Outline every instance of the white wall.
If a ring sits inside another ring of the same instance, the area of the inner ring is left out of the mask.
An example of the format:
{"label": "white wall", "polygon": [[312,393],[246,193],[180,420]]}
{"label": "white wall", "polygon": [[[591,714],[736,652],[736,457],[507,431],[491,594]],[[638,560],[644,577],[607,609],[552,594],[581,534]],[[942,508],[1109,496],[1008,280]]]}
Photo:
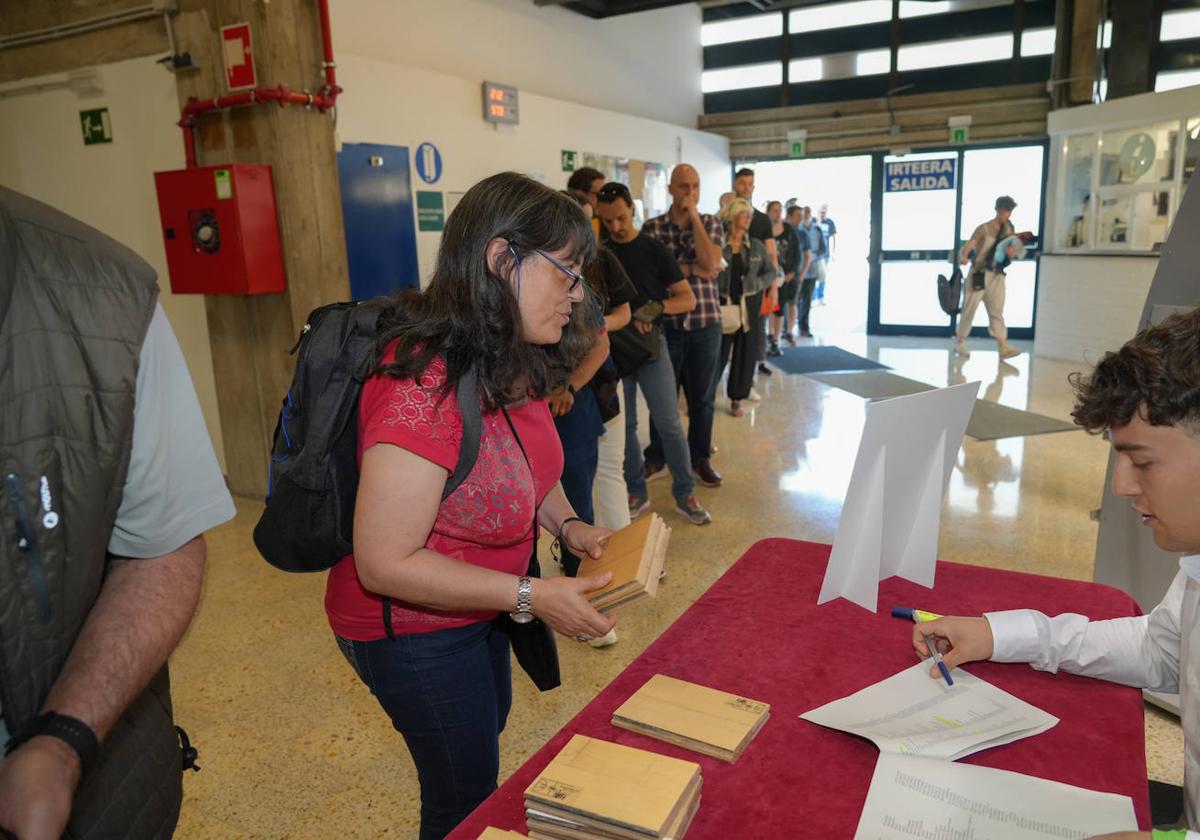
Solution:
{"label": "white wall", "polygon": [[534,94],[693,127],[703,109],[701,88],[702,52],[700,41],[701,12],[698,4],[689,3],[657,10],[596,20],[553,6],[538,7],[532,0],[335,0],[330,4],[334,45],[340,68],[345,53],[418,67],[470,80],[478,87],[484,80],[518,86],[524,106],[526,94]]}
{"label": "white wall", "polygon": [[[174,78],[148,57],[98,67],[105,91],[94,98],[81,99],[68,89],[0,96],[0,184],[44,202],[118,240],[147,260],[158,273],[162,304],[183,350],[220,463],[224,467],[224,453],[204,303],[200,296],[175,296],[170,293],[152,172],[185,166]],[[79,111],[101,107],[109,109],[114,139],[111,144],[83,146]]]}
{"label": "white wall", "polygon": [[[413,189],[464,191],[482,178],[506,169],[526,172],[557,188],[564,187],[569,174],[561,171],[561,150],[568,149],[663,163],[670,167],[681,161],[693,164],[701,174],[701,210],[715,212],[720,194],[730,188],[728,139],[718,135],[526,93],[521,93],[519,126],[497,129],[482,121],[480,87],[478,82],[342,52],[338,55],[339,81],[347,90],[340,101],[338,136],[343,143],[376,143],[409,147],[411,155],[422,142],[432,142],[442,154],[443,175],[435,185],[425,185],[412,173]],[[418,254],[422,280],[429,278],[441,234],[418,232]]]}
{"label": "white wall", "polygon": [[1117,349],[1136,334],[1151,283],[1159,261],[1156,256],[1137,257],[1044,255],[1040,259],[1034,354],[1079,363],[1094,364],[1104,352]]}

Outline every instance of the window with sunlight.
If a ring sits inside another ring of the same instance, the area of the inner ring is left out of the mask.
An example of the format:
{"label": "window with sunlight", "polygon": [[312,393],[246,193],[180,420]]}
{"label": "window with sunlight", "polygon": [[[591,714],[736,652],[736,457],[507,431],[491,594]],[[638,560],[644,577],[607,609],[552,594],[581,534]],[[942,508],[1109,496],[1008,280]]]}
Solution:
{"label": "window with sunlight", "polygon": [[1002,34],[956,39],[900,47],[898,55],[898,70],[907,71],[1008,59],[1012,56],[1013,36],[1010,32]]}
{"label": "window with sunlight", "polygon": [[[792,33],[808,32],[890,21],[892,0],[852,0],[847,2],[795,9],[790,12],[789,28]],[[962,5],[946,0],[901,0],[899,14],[901,18],[915,18],[962,10]],[[983,5],[1004,5],[1012,0],[994,0]]]}
{"label": "window with sunlight", "polygon": [[766,63],[703,71],[702,76],[702,93],[710,93],[751,88],[782,85],[783,76],[783,62],[769,62]]}
{"label": "window with sunlight", "polygon": [[1025,30],[1022,34],[1021,45],[1021,58],[1046,55],[1053,55],[1055,47],[1055,29],[1050,27]]}
{"label": "window with sunlight", "polygon": [[1200,10],[1181,10],[1163,12],[1160,33],[1160,41],[1171,41],[1189,39],[1200,37]]}
{"label": "window with sunlight", "polygon": [[822,58],[808,58],[804,59],[792,59],[788,65],[788,75],[789,83],[794,83],[818,81],[824,78],[823,62]]}
{"label": "window with sunlight", "polygon": [[891,54],[889,49],[880,49],[878,50],[865,51],[858,54],[855,62],[857,75],[862,76],[886,73],[890,72],[890,62]]}
{"label": "window with sunlight", "polygon": [[1200,69],[1188,69],[1187,70],[1165,71],[1158,72],[1155,83],[1155,92],[1162,92],[1200,84]]}
{"label": "window with sunlight", "polygon": [[701,24],[701,45],[707,46],[780,36],[783,32],[783,17],[781,13],[757,15],[734,19]]}

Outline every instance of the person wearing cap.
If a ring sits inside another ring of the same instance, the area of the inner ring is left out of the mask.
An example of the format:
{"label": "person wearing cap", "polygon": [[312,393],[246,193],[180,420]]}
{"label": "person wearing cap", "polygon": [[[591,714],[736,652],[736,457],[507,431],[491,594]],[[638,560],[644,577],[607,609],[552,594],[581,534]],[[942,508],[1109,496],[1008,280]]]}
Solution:
{"label": "person wearing cap", "polygon": [[994,257],[997,243],[1014,234],[1010,216],[1017,203],[1009,196],[1005,195],[996,200],[994,218],[979,225],[971,237],[962,247],[958,256],[960,264],[972,263],[966,277],[963,306],[956,330],[955,351],[965,357],[970,355],[964,340],[969,335],[977,308],[982,300],[989,318],[989,334],[998,342],[1000,359],[1009,359],[1022,352],[1008,343],[1006,326],[1003,314],[1006,290],[1004,269],[995,267]]}

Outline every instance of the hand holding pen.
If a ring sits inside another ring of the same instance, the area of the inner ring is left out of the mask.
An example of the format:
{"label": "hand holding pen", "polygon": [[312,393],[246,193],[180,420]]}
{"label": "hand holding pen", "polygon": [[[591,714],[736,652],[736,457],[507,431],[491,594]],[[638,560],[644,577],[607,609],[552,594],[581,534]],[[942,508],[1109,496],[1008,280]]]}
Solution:
{"label": "hand holding pen", "polygon": [[985,661],[993,655],[993,640],[991,628],[985,617],[945,617],[908,608],[897,607],[892,610],[893,616],[913,620],[912,642],[914,650],[920,658],[925,659],[932,657],[935,664],[930,669],[930,676],[935,679],[945,678],[948,684],[952,684],[948,671],[972,661]]}

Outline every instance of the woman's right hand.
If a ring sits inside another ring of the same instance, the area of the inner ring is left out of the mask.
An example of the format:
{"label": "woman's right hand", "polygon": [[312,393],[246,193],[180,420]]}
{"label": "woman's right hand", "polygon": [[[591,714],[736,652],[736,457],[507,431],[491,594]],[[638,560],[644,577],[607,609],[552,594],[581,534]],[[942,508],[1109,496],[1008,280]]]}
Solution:
{"label": "woman's right hand", "polygon": [[572,578],[564,576],[534,579],[531,605],[533,613],[560,634],[577,639],[581,636],[600,639],[615,627],[615,619],[600,613],[587,600],[585,593],[601,588],[609,583],[612,577],[611,571],[595,577]]}

